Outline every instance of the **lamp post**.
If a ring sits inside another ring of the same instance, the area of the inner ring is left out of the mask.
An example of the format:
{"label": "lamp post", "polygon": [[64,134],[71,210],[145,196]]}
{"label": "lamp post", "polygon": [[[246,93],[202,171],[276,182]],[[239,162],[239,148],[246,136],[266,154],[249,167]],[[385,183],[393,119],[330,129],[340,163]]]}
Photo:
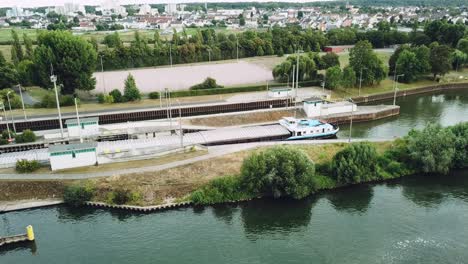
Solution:
{"label": "lamp post", "polygon": [[349,101],[353,104],[352,107],[350,123],[349,133],[349,137],[348,142],[351,143],[352,133],[353,118],[354,114],[354,104],[355,104],[352,98],[349,98]]}
{"label": "lamp post", "polygon": [[57,81],[57,76],[55,75],[51,75],[50,78],[51,82],[55,83],[54,84],[54,86],[56,101],[58,113],[59,121],[61,136],[62,140],[64,138],[64,134],[62,120],[61,112],[60,107],[58,92],[56,83]]}
{"label": "lamp post", "polygon": [[360,77],[359,88],[358,95],[361,96],[362,80],[362,78],[363,70],[368,68],[361,68],[360,73]]}
{"label": "lamp post", "polygon": [[76,94],[74,95],[74,99],[76,114],[77,122],[79,129],[79,133],[80,143],[83,143],[82,130],[81,124],[80,121],[78,109],[77,98]]}
{"label": "lamp post", "polygon": [[24,116],[24,119],[27,120],[27,116],[25,110],[25,106],[23,97],[22,92],[21,84],[18,84],[19,91],[21,99],[23,112]]}
{"label": "lamp post", "polygon": [[101,68],[101,72],[103,85],[103,91],[105,95],[106,93],[106,88],[104,75],[103,70],[103,55],[100,55]]}
{"label": "lamp post", "polygon": [[179,110],[179,127],[180,143],[180,147],[182,148],[184,147],[183,142],[183,137],[182,122],[181,117],[182,119],[181,112],[181,105],[179,100],[176,100],[177,104],[178,102]]}
{"label": "lamp post", "polygon": [[[293,88],[292,92],[294,91],[295,87],[295,69],[296,71],[295,65],[293,65],[292,74],[292,90]],[[293,96],[291,92],[291,106],[293,103]]]}
{"label": "lamp post", "polygon": [[8,120],[6,112],[4,103],[2,102],[0,102],[0,105],[3,110],[4,114],[5,122],[6,120],[6,125],[8,133],[9,140],[11,143],[12,138],[11,137],[10,129],[9,128]]}
{"label": "lamp post", "polygon": [[325,96],[325,88],[326,80],[326,76],[325,74],[323,79],[322,86],[322,91]]}
{"label": "lamp post", "polygon": [[209,62],[211,62],[211,49],[207,49],[209,57]]}
{"label": "lamp post", "polygon": [[169,43],[170,53],[170,64],[171,68],[173,64],[172,55],[172,45],[173,44]]}
{"label": "lamp post", "polygon": [[237,33],[236,35],[236,52],[237,62],[239,62],[239,43]]}
{"label": "lamp post", "polygon": [[16,134],[16,128],[13,115],[12,112],[11,104],[10,100],[9,95],[11,92],[12,91],[8,91],[7,94],[7,100],[9,105],[9,109],[12,122],[13,129]]}
{"label": "lamp post", "polygon": [[283,74],[287,76],[287,87],[289,87],[289,74],[285,73]]}
{"label": "lamp post", "polygon": [[397,89],[398,85],[398,78],[404,76],[404,74],[399,74],[401,75],[396,75],[395,80],[394,94],[393,103],[394,107],[396,104],[396,96],[398,88]]}

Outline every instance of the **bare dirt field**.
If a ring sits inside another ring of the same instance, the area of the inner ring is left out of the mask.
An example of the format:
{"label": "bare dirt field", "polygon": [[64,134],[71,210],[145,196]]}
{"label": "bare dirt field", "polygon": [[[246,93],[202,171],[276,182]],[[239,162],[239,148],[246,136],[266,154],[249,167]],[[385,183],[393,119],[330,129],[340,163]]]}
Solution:
{"label": "bare dirt field", "polygon": [[123,92],[124,82],[130,72],[134,76],[138,87],[142,93],[148,93],[154,91],[159,91],[165,88],[169,88],[172,90],[186,90],[195,84],[201,83],[205,78],[210,77],[216,79],[218,84],[225,86],[230,86],[261,83],[273,80],[271,70],[263,66],[245,61],[233,62],[190,65],[162,67],[138,69],[115,71],[101,73],[97,72],[94,75],[97,81],[96,88],[92,93],[100,93],[104,91],[104,85],[107,92],[117,88]]}

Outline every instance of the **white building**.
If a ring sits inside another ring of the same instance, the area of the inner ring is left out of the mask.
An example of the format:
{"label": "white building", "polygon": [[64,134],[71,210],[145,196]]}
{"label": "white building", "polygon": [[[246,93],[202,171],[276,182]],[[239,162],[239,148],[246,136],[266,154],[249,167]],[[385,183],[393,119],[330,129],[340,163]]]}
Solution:
{"label": "white building", "polygon": [[23,8],[15,6],[13,8],[6,11],[6,16],[7,18],[16,17],[22,17],[24,14],[24,12]]}
{"label": "white building", "polygon": [[158,14],[158,10],[153,8],[151,8],[151,6],[147,4],[143,5],[142,4],[139,8],[139,10],[138,14],[141,15],[149,15],[153,16]]}
{"label": "white building", "polygon": [[349,113],[357,110],[357,105],[350,102],[345,101],[339,102],[330,102],[323,100],[319,98],[312,98],[314,99],[304,100],[303,105],[303,109],[307,116],[308,117],[313,117],[326,116],[336,114],[345,113]]}
{"label": "white building", "polygon": [[65,121],[65,123],[67,127],[68,133],[68,137],[73,138],[80,137],[80,130],[81,132],[81,136],[84,137],[99,135],[99,119],[96,117],[93,117],[89,118],[84,118],[80,119],[80,125],[78,125],[78,123],[77,119],[69,119]]}
{"label": "white building", "polygon": [[118,0],[105,0],[100,6],[96,8],[96,11],[101,11],[104,16],[109,16],[113,14],[117,15],[121,15],[122,17],[126,17],[128,14],[125,7],[120,5]]}
{"label": "white building", "polygon": [[74,168],[86,166],[91,166],[97,164],[97,156],[96,149],[97,143],[94,142],[90,143],[85,143],[62,145],[53,145],[49,147],[48,151],[50,164],[53,171],[58,170]]}
{"label": "white building", "polygon": [[282,98],[287,97],[291,95],[291,88],[271,88],[273,89],[269,89],[268,93],[268,97],[273,98]]}

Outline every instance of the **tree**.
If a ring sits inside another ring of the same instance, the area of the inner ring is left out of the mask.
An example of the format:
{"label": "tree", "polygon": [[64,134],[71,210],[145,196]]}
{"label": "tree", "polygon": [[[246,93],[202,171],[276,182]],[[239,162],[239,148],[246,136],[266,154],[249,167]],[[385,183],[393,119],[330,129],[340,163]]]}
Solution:
{"label": "tree", "polygon": [[409,50],[411,46],[407,45],[401,45],[393,52],[389,59],[389,74],[394,75],[395,67],[395,66],[400,54],[401,53],[405,50]]}
{"label": "tree", "polygon": [[455,136],[456,139],[454,143],[455,151],[453,161],[453,167],[458,168],[464,168],[468,167],[468,122],[460,123],[448,128]]}
{"label": "tree", "polygon": [[430,57],[431,71],[435,80],[437,75],[444,75],[449,72],[451,68],[450,53],[450,49],[448,46],[444,45],[438,45],[438,44],[432,46],[430,52]]}
{"label": "tree", "polygon": [[123,97],[121,92],[119,91],[121,90],[116,89],[112,90],[109,94],[110,95],[113,97],[115,103],[119,103],[123,102],[124,97]]}
{"label": "tree", "polygon": [[362,71],[362,83],[366,85],[371,85],[377,83],[386,78],[387,74],[387,70],[384,66],[382,61],[380,60],[372,49],[371,43],[367,41],[359,41],[355,46],[350,52],[350,65],[358,76],[355,77],[360,79],[360,75]]}
{"label": "tree", "polygon": [[440,173],[444,174],[448,173],[452,165],[455,152],[455,136],[449,129],[443,129],[440,125],[430,124],[421,131],[415,130],[410,131],[408,135],[404,138],[407,142],[407,147],[411,164],[415,171],[427,173]]}
{"label": "tree", "polygon": [[299,20],[303,18],[304,14],[304,12],[302,11],[298,11],[297,17]]}
{"label": "tree", "polygon": [[419,62],[414,52],[407,50],[403,50],[405,51],[401,52],[398,58],[397,63],[397,73],[404,73],[404,75],[399,77],[399,81],[400,80],[407,83],[411,82],[417,79],[419,75],[419,68],[418,66]]}
{"label": "tree", "polygon": [[347,65],[343,70],[342,79],[341,85],[346,88],[353,88],[356,83],[356,74],[351,66]]}
{"label": "tree", "polygon": [[341,82],[342,78],[342,72],[340,67],[338,66],[333,66],[335,67],[328,68],[326,71],[326,76],[325,87],[332,90],[333,89],[338,88]]}
{"label": "tree", "polygon": [[31,38],[30,39],[26,33],[23,33],[23,39],[25,47],[25,58],[31,60],[33,59],[33,44]]}
{"label": "tree", "polygon": [[378,178],[378,155],[374,146],[366,142],[361,143],[353,143],[334,155],[331,166],[333,175],[339,184],[351,184],[370,181]]}
{"label": "tree", "polygon": [[18,82],[18,74],[13,64],[9,63],[6,62],[4,58],[2,53],[0,51],[0,89],[12,87],[12,86],[17,84]]}
{"label": "tree", "polygon": [[141,99],[141,95],[139,90],[136,85],[136,83],[134,78],[130,73],[125,81],[124,94],[124,98],[128,101],[136,101]]}
{"label": "tree", "polygon": [[103,42],[105,44],[110,48],[115,48],[122,47],[123,45],[123,43],[121,39],[120,40],[120,36],[117,31],[112,34],[106,35]]}
{"label": "tree", "polygon": [[34,80],[34,63],[30,60],[28,59],[24,59],[26,60],[21,61],[16,68],[17,68],[18,80],[22,85],[27,86],[32,85]]}
{"label": "tree", "polygon": [[254,153],[245,159],[241,168],[241,183],[247,190],[253,194],[269,195],[275,197],[292,197],[296,199],[301,199],[308,195],[315,190],[314,178],[315,170],[314,164],[304,152],[290,147],[284,147],[274,147],[258,153]]}
{"label": "tree", "polygon": [[38,77],[37,84],[46,87],[50,85],[50,78],[51,66],[53,67],[54,73],[57,77],[59,84],[63,84],[63,88],[62,92],[66,94],[73,94],[75,89],[86,90],[90,90],[94,89],[96,81],[92,74],[96,67],[97,57],[96,52],[90,43],[83,39],[77,36],[73,36],[70,32],[62,31],[49,31],[39,33],[37,40],[38,45],[34,53],[34,62],[37,70],[36,72]]}
{"label": "tree", "polygon": [[327,69],[331,67],[338,66],[340,66],[339,57],[336,53],[332,52],[328,52],[328,53],[322,56],[321,59],[324,65],[324,68]]}
{"label": "tree", "polygon": [[12,62],[16,65],[21,61],[23,60],[24,56],[21,43],[20,42],[17,32],[14,30],[11,31],[11,32],[13,40],[12,49]]}
{"label": "tree", "polygon": [[458,71],[458,69],[462,67],[467,63],[468,63],[468,55],[463,52],[459,50],[455,50],[451,55],[452,68]]}
{"label": "tree", "polygon": [[460,39],[457,45],[457,49],[461,51],[466,54],[468,54],[468,38],[463,38],[465,39]]}
{"label": "tree", "polygon": [[243,16],[239,18],[239,25],[241,26],[245,26],[246,22],[244,17]]}

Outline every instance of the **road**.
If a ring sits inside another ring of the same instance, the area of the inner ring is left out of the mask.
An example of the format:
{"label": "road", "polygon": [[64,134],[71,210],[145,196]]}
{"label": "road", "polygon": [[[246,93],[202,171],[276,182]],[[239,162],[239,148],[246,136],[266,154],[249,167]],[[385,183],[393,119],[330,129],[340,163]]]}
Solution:
{"label": "road", "polygon": [[[236,144],[216,146],[208,147],[208,154],[184,160],[176,161],[160,165],[142,167],[138,168],[125,169],[121,169],[117,171],[111,171],[91,173],[80,173],[68,174],[64,173],[44,174],[0,174],[0,180],[69,180],[86,179],[111,176],[121,176],[136,173],[160,171],[193,163],[218,157],[220,156],[264,146],[283,145],[293,145],[314,144],[318,145],[322,144],[343,143],[347,143],[349,139],[329,139],[327,140],[312,140],[290,141],[281,141],[259,142]],[[372,142],[382,142],[394,139],[352,139],[353,142],[369,141]]]}

